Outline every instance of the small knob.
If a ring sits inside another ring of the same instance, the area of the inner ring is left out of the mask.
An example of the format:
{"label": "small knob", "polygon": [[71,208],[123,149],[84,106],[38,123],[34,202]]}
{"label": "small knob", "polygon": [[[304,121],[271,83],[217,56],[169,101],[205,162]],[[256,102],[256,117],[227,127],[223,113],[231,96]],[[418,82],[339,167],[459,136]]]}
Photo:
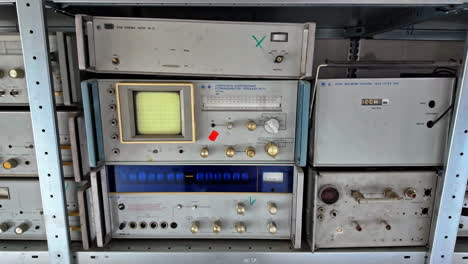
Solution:
{"label": "small knob", "polygon": [[246,207],[244,203],[240,202],[236,204],[236,211],[238,215],[244,215],[246,211]]}
{"label": "small knob", "polygon": [[384,225],[385,229],[389,231],[390,229],[391,231],[391,227],[390,223],[389,225],[387,221],[383,220],[380,222]]}
{"label": "small knob", "polygon": [[270,142],[265,145],[265,150],[269,156],[273,157],[274,159],[279,153],[279,146],[274,143]]}
{"label": "small knob", "polygon": [[277,214],[278,210],[278,208],[276,204],[277,203],[271,202],[269,202],[268,205],[268,209],[269,213],[273,215]]}
{"label": "small knob", "polygon": [[356,221],[353,221],[353,225],[355,226],[355,230],[359,232],[363,231],[362,230],[362,226]]}
{"label": "small knob", "polygon": [[194,221],[193,223],[192,221],[191,227],[190,229],[192,233],[197,233],[199,230],[199,223],[198,221]]}
{"label": "small knob", "polygon": [[256,130],[257,125],[254,121],[250,120],[251,121],[248,121],[246,125],[249,131],[253,131]]}
{"label": "small knob", "polygon": [[4,233],[5,232],[10,228],[9,224],[5,222],[6,223],[1,223],[0,226],[0,233]]}
{"label": "small knob", "polygon": [[235,149],[232,147],[227,147],[225,150],[225,152],[226,156],[230,158],[234,156],[235,154]]}
{"label": "small knob", "polygon": [[277,232],[277,228],[276,223],[272,221],[273,222],[271,222],[267,224],[267,228],[268,232],[272,233],[270,234],[275,234]]}
{"label": "small knob", "polygon": [[3,165],[2,163],[4,169],[11,169],[17,167],[18,163],[16,159],[9,159],[5,161],[4,160]]}
{"label": "small knob", "polygon": [[265,130],[269,133],[275,134],[278,133],[280,124],[279,125],[279,121],[276,119],[272,119],[274,118],[267,120],[264,125]]}
{"label": "small knob", "polygon": [[14,89],[10,91],[10,95],[14,97],[18,96],[20,92],[18,89]]}
{"label": "small knob", "polygon": [[19,225],[15,228],[15,233],[18,235],[20,235],[27,231],[30,227],[29,224],[25,223],[23,223]]}
{"label": "small knob", "polygon": [[201,149],[200,152],[200,156],[203,158],[207,158],[209,155],[209,151],[207,147],[205,147]]}
{"label": "small knob", "polygon": [[245,151],[248,157],[253,158],[255,155],[256,154],[255,149],[254,147],[249,146]]}
{"label": "small knob", "polygon": [[235,230],[239,233],[243,233],[247,231],[247,229],[246,225],[242,222],[237,222],[235,225]]}
{"label": "small knob", "polygon": [[386,198],[391,199],[400,200],[401,198],[398,194],[391,189],[389,188],[390,189],[385,189],[384,191],[384,195]]}
{"label": "small knob", "polygon": [[417,197],[416,190],[412,188],[407,188],[404,192],[405,197],[412,199],[415,199]]}
{"label": "small knob", "polygon": [[11,78],[15,78],[15,79],[19,78],[23,78],[24,76],[24,70],[17,68],[13,68],[15,69],[10,69],[8,73],[8,74]]}
{"label": "small knob", "polygon": [[218,233],[221,232],[222,228],[221,223],[218,219],[218,221],[215,221],[213,224],[213,231],[214,233]]}
{"label": "small knob", "polygon": [[227,130],[228,129],[232,129],[234,125],[232,122],[227,122],[226,125]]}

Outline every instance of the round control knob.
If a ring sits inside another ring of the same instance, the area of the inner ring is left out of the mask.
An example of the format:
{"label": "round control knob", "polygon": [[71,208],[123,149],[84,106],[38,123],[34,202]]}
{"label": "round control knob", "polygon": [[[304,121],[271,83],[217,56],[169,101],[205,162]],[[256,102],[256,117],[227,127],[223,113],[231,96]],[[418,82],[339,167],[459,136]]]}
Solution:
{"label": "round control knob", "polygon": [[228,129],[232,129],[234,126],[235,125],[231,122],[227,122],[226,124],[226,128]]}
{"label": "round control knob", "polygon": [[10,227],[8,223],[1,223],[0,226],[0,233],[3,233],[7,231]]}
{"label": "round control knob", "polygon": [[18,89],[14,89],[10,91],[10,95],[14,97],[18,96],[20,92]]}
{"label": "round control knob", "polygon": [[8,75],[12,78],[16,78],[15,79],[19,78],[23,78],[24,76],[24,70],[17,68],[13,69],[11,69],[8,71]]}
{"label": "round control knob", "polygon": [[235,230],[239,233],[243,233],[247,231],[247,229],[246,225],[242,222],[237,222],[234,227],[235,227]]}
{"label": "round control knob", "polygon": [[225,150],[225,152],[226,156],[230,158],[234,156],[235,154],[235,149],[232,147],[227,147]]}
{"label": "round control knob", "polygon": [[213,224],[213,228],[212,228],[214,233],[220,233],[222,229],[221,222],[218,220],[217,222],[216,220]]}
{"label": "round control knob", "polygon": [[256,152],[254,147],[249,146],[245,151],[248,157],[253,158],[255,156]]}
{"label": "round control knob", "polygon": [[277,231],[277,227],[275,222],[271,222],[267,224],[267,228],[268,232],[272,233],[270,234],[275,234]]}
{"label": "round control knob", "polygon": [[270,156],[274,158],[279,154],[279,146],[274,143],[270,142],[265,145],[265,152]]}
{"label": "round control knob", "polygon": [[249,131],[253,131],[256,130],[257,125],[254,121],[250,120],[251,121],[248,121],[246,125]]}
{"label": "round control knob", "polygon": [[30,228],[29,224],[25,223],[23,223],[19,225],[15,228],[15,233],[19,235],[23,234],[24,233]]}
{"label": "round control knob", "polygon": [[276,204],[277,203],[269,202],[268,205],[268,212],[273,215],[277,214],[278,210],[278,208]]}
{"label": "round control knob", "polygon": [[4,160],[3,165],[2,163],[4,169],[11,169],[17,167],[18,163],[16,159],[9,159],[5,161]]}
{"label": "round control knob", "polygon": [[207,158],[209,155],[209,151],[207,147],[205,147],[201,149],[200,152],[200,156],[203,158]]}
{"label": "round control knob", "polygon": [[194,221],[193,223],[192,221],[191,227],[190,229],[192,233],[197,233],[199,230],[199,223],[198,221]]}
{"label": "round control knob", "polygon": [[276,119],[272,119],[274,118],[267,120],[264,125],[265,130],[269,133],[275,134],[278,133],[280,124],[279,125],[279,121]]}
{"label": "round control knob", "polygon": [[244,203],[242,203],[240,202],[236,204],[236,211],[238,215],[244,215],[246,211],[246,207]]}

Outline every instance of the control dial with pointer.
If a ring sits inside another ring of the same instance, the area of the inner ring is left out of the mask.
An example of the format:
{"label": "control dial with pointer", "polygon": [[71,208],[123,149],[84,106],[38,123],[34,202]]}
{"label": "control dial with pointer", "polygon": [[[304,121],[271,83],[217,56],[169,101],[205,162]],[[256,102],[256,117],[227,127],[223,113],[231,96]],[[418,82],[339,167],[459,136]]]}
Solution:
{"label": "control dial with pointer", "polygon": [[267,120],[264,125],[265,130],[269,133],[271,134],[275,134],[278,133],[280,125],[279,121],[276,119],[272,118],[272,119]]}

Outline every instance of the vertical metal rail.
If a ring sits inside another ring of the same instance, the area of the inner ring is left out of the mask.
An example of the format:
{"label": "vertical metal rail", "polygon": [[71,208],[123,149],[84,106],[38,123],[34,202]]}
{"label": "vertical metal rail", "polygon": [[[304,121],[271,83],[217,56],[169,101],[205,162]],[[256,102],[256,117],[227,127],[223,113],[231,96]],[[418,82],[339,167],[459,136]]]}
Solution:
{"label": "vertical metal rail", "polygon": [[17,0],[16,3],[26,75],[35,146],[45,224],[47,236],[49,256],[49,263],[71,263],[71,256],[65,193],[64,189],[62,165],[59,144],[58,132],[52,81],[49,62],[49,54],[48,35],[44,12],[44,2],[40,0]]}
{"label": "vertical metal rail", "polygon": [[443,176],[439,181],[436,202],[434,208],[434,217],[432,225],[428,263],[433,264],[452,264],[454,250],[457,237],[458,228],[468,177],[468,36],[465,43],[464,63],[459,75],[458,86],[454,103],[452,121],[450,129],[446,165]]}

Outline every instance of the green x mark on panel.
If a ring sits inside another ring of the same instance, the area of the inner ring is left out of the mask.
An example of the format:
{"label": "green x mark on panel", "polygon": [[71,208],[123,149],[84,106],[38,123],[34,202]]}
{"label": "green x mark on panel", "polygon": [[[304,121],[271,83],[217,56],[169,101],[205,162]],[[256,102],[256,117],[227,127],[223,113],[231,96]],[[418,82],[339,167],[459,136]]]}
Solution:
{"label": "green x mark on panel", "polygon": [[265,40],[266,36],[263,36],[259,41],[253,34],[252,37],[256,42],[256,47],[258,47],[262,48],[261,43]]}

